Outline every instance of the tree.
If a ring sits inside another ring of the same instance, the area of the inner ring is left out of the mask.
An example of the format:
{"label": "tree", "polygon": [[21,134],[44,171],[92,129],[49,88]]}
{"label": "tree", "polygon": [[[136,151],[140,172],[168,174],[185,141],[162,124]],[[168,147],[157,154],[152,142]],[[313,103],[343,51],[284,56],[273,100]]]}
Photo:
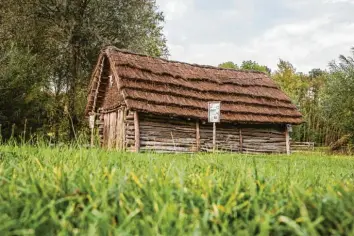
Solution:
{"label": "tree", "polygon": [[352,56],[348,56],[340,55],[339,62],[333,61],[329,64],[330,69],[330,73],[328,83],[326,90],[326,94],[324,102],[324,109],[326,116],[332,123],[336,125],[336,128],[341,130],[342,133],[349,134],[354,134],[354,48],[351,49]]}
{"label": "tree", "polygon": [[[13,43],[20,50],[27,50],[28,54],[37,58],[38,68],[45,68],[45,83],[41,85],[41,89],[54,96],[53,103],[50,107],[55,111],[50,113],[54,116],[50,120],[55,123],[62,122],[63,111],[67,108],[67,123],[66,128],[70,127],[70,137],[74,138],[74,130],[83,126],[80,122],[83,118],[83,111],[86,99],[86,91],[92,69],[97,59],[97,55],[102,47],[109,45],[155,56],[167,56],[166,40],[163,35],[161,24],[164,20],[162,13],[158,11],[154,0],[69,0],[65,1],[33,0],[21,1],[9,0],[1,3],[0,13],[0,48],[5,54],[8,50],[6,45]],[[22,71],[24,78],[29,71]],[[56,124],[51,127],[58,127]]]}
{"label": "tree", "polygon": [[218,67],[228,69],[239,69],[238,65],[233,63],[234,62],[229,61],[227,62],[225,62],[218,65]]}
{"label": "tree", "polygon": [[0,62],[2,66],[0,73],[0,123],[2,130],[2,136],[0,133],[0,136],[8,137],[12,135],[17,136],[25,133],[25,126],[30,127],[35,130],[41,127],[44,122],[48,117],[44,107],[42,104],[46,103],[49,97],[41,88],[45,79],[46,70],[40,66],[40,62],[37,57],[33,56],[26,50],[20,50],[13,45],[10,45],[6,52],[2,52],[0,56]]}
{"label": "tree", "polygon": [[243,61],[241,65],[242,66],[239,66],[231,61],[225,62],[218,65],[218,67],[222,68],[231,69],[248,70],[264,72],[265,73],[270,74],[271,70],[266,66],[261,65],[254,61],[250,60],[246,61]]}
{"label": "tree", "polygon": [[269,74],[271,73],[271,69],[266,66],[258,64],[257,62],[250,60],[246,61],[243,61],[241,66],[240,68],[244,70],[248,70],[257,71],[263,72]]}

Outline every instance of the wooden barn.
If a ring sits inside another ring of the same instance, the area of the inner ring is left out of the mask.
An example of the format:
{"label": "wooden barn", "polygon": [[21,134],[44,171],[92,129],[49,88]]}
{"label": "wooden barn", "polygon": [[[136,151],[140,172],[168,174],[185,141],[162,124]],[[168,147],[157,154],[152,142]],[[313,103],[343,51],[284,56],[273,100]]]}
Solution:
{"label": "wooden barn", "polygon": [[191,64],[167,60],[129,52],[112,47],[108,47],[101,52],[90,82],[86,115],[91,117],[91,124],[95,118],[94,125],[100,136],[102,146],[111,149],[134,151],[179,152],[204,152],[213,150],[213,125],[208,122],[208,101],[221,101],[221,122],[216,124],[216,149],[220,151],[246,153],[290,153],[288,124],[298,124],[302,122],[302,116],[296,107],[290,100],[265,73],[250,71],[243,71]]}

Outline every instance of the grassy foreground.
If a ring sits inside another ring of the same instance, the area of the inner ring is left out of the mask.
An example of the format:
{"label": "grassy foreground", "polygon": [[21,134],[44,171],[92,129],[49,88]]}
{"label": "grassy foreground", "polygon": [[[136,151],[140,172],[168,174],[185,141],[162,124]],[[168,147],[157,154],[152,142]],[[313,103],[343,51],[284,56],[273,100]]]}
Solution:
{"label": "grassy foreground", "polygon": [[167,155],[118,153],[99,150],[64,148],[0,146],[0,235],[75,235],[182,235],[186,234],[201,235],[221,234],[228,235],[354,235],[354,160],[349,157],[329,157],[318,154],[297,154],[290,157],[273,155],[256,156],[227,154]]}

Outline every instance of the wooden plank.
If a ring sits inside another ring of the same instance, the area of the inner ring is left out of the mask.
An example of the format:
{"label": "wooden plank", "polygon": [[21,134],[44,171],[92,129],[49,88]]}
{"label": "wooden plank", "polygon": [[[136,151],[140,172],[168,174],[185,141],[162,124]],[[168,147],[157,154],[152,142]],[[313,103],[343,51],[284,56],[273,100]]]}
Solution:
{"label": "wooden plank", "polygon": [[196,147],[197,147],[196,151],[199,152],[200,150],[200,124],[198,119],[196,122]]}
{"label": "wooden plank", "polygon": [[287,128],[288,127],[285,127],[285,131],[286,147],[286,151],[287,155],[290,155],[291,154],[290,147],[290,137],[289,132]]}
{"label": "wooden plank", "polygon": [[117,121],[116,130],[116,150],[120,150],[120,139],[121,125],[119,121],[120,121],[120,110],[117,111],[117,116],[116,123]]}
{"label": "wooden plank", "polygon": [[239,147],[240,153],[243,153],[243,140],[242,133],[242,129],[240,129],[239,132]]}
{"label": "wooden plank", "polygon": [[105,124],[104,131],[104,145],[107,149],[108,148],[109,136],[109,131],[110,125],[109,127],[110,122],[110,118],[109,114],[105,114],[104,117],[105,117],[104,120]]}
{"label": "wooden plank", "polygon": [[134,116],[134,122],[135,138],[135,151],[138,152],[140,151],[140,133],[139,120],[139,116],[137,111],[135,111]]}
{"label": "wooden plank", "polygon": [[117,134],[118,118],[118,112],[116,111],[117,112],[112,112],[112,116],[114,117],[113,125],[113,129],[112,144],[112,149],[115,149],[116,148],[117,138]]}
{"label": "wooden plank", "polygon": [[126,148],[126,130],[125,126],[126,128],[125,122],[126,124],[126,118],[127,114],[126,109],[125,107],[122,107],[122,115],[121,122],[120,126],[122,130],[121,138],[122,142],[122,150],[125,150]]}
{"label": "wooden plank", "polygon": [[112,148],[113,134],[114,130],[113,123],[115,120],[113,116],[113,113],[109,113],[107,114],[109,117],[109,125],[108,140],[108,146],[107,144],[108,149],[111,149]]}

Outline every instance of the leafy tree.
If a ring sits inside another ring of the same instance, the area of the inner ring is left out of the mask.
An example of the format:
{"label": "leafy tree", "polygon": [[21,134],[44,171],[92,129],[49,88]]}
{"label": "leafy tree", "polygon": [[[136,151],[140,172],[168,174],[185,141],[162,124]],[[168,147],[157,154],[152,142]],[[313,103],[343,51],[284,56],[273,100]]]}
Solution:
{"label": "leafy tree", "polygon": [[339,62],[333,61],[329,64],[330,70],[329,81],[326,90],[326,94],[324,102],[324,110],[327,117],[332,123],[336,125],[336,128],[341,130],[341,133],[354,134],[354,48],[351,49],[352,56],[348,56],[340,55]]}
{"label": "leafy tree", "polygon": [[246,61],[243,61],[241,66],[240,68],[244,70],[250,70],[264,72],[268,74],[272,73],[271,72],[271,69],[266,66],[258,64],[257,62],[250,60]]}
{"label": "leafy tree", "polygon": [[238,65],[230,61],[226,62],[225,62],[218,65],[218,67],[228,69],[239,69]]}
{"label": "leafy tree", "polygon": [[[80,128],[86,100],[87,87],[92,69],[96,62],[98,53],[103,46],[110,45],[156,56],[167,56],[166,40],[163,35],[161,24],[164,20],[162,13],[158,11],[154,0],[69,0],[65,1],[35,0],[19,1],[15,0],[1,1],[0,14],[0,48],[2,53],[6,54],[9,50],[7,45],[14,44],[21,51],[25,51],[36,59],[36,68],[41,68],[39,78],[45,78],[38,91],[44,91],[52,97],[53,104],[44,107],[54,109],[47,112],[52,115],[51,122],[55,123],[62,123],[65,119],[68,125],[52,125],[52,127],[74,127],[70,133],[70,137],[74,138],[74,129]],[[21,77],[26,78],[29,71],[23,69]],[[60,130],[54,130],[57,135]],[[11,76],[5,79],[12,80]],[[63,114],[67,114],[64,120]]]}
{"label": "leafy tree", "polygon": [[[40,62],[37,57],[30,54],[28,50],[20,50],[13,45],[11,45],[6,52],[2,52],[0,56],[0,62],[2,66],[0,73],[0,124],[2,127],[2,136],[7,137],[13,135],[17,136],[25,133],[25,126],[30,127],[35,131],[41,128],[45,120],[48,118],[45,109],[42,104],[45,104],[50,97],[41,89],[44,81],[46,72],[45,68],[41,67]],[[13,124],[16,124],[13,129]]]}
{"label": "leafy tree", "polygon": [[250,70],[264,72],[270,74],[271,70],[266,66],[261,65],[254,61],[250,60],[246,61],[243,61],[241,65],[242,66],[239,66],[231,61],[225,62],[218,65],[218,67],[229,69],[235,69],[246,70]]}

